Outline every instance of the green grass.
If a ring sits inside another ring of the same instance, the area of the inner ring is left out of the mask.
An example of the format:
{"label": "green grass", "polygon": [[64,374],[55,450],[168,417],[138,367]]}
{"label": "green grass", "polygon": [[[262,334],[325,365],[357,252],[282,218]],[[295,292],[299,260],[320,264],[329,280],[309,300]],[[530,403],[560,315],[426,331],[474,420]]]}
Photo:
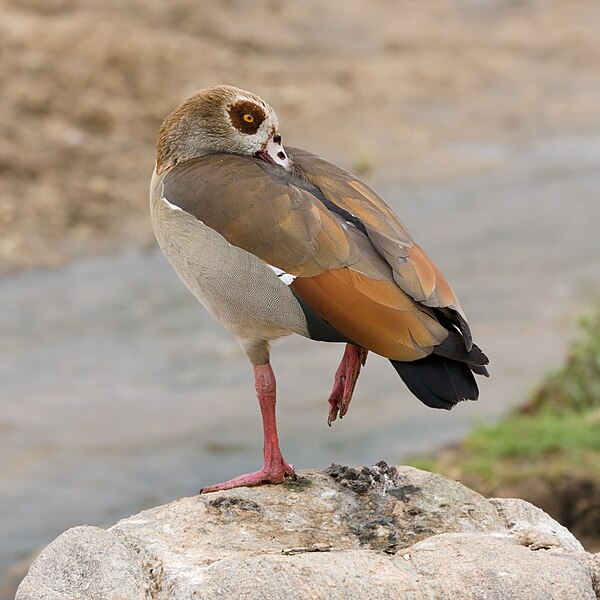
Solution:
{"label": "green grass", "polygon": [[583,469],[589,472],[594,471],[600,477],[600,411],[591,411],[587,413],[571,412],[560,414],[550,411],[543,411],[530,415],[511,415],[492,425],[477,425],[463,443],[463,455],[461,467],[463,471],[476,474],[491,483],[514,478],[518,479],[528,474],[538,474],[551,469],[550,459],[554,468],[570,466],[574,469]]}
{"label": "green grass", "polygon": [[486,485],[495,485],[535,477],[559,477],[566,472],[577,472],[600,478],[600,307],[595,313],[581,320],[578,337],[571,345],[564,365],[547,375],[524,406],[491,425],[476,425],[458,448],[431,458],[411,458],[408,463],[419,468],[456,477],[473,476]]}
{"label": "green grass", "polygon": [[556,452],[572,453],[580,448],[600,451],[600,414],[567,413],[559,415],[552,412],[547,411],[532,415],[515,415],[505,418],[496,424],[476,427],[465,441],[465,449],[473,455],[486,454],[492,460],[521,457],[528,460],[537,460],[547,453]]}
{"label": "green grass", "polygon": [[402,462],[405,464],[425,471],[434,472],[434,473],[439,471],[438,466],[435,460],[430,458],[425,457],[413,456],[409,456]]}
{"label": "green grass", "polygon": [[528,402],[523,408],[523,412],[533,413],[543,410],[551,410],[558,413],[571,410],[584,411],[600,407],[600,309],[594,313],[581,319],[579,327],[579,336],[571,345],[564,365],[547,376]]}

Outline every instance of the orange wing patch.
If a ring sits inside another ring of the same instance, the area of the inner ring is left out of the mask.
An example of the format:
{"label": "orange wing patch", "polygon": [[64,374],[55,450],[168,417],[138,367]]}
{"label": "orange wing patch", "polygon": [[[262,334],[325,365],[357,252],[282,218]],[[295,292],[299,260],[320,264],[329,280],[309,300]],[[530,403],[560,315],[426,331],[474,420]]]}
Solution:
{"label": "orange wing patch", "polygon": [[339,331],[363,347],[388,358],[396,360],[411,361],[424,357],[431,353],[432,349],[446,338],[448,333],[426,309],[420,306],[404,293],[391,281],[373,280],[348,268],[330,270],[314,277],[297,277],[292,285],[293,290],[319,315]]}

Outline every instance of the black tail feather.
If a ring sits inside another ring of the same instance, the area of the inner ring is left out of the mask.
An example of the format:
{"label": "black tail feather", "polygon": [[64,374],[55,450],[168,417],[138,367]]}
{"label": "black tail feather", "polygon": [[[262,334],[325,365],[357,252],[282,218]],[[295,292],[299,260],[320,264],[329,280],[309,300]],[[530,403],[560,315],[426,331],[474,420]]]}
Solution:
{"label": "black tail feather", "polygon": [[473,345],[472,336],[469,325],[462,315],[457,311],[449,307],[444,307],[442,308],[433,308],[434,312],[440,323],[451,332],[458,328],[461,333],[462,342],[466,348],[467,351],[470,351]]}
{"label": "black tail feather", "polygon": [[440,344],[433,349],[433,354],[475,366],[482,366],[489,364],[489,359],[476,344],[472,344],[468,351],[465,345],[462,336],[456,332],[450,331],[446,339]]}
{"label": "black tail feather", "polygon": [[487,377],[489,377],[489,373],[486,367],[481,365],[468,364],[469,367],[473,373]]}
{"label": "black tail feather", "polygon": [[477,400],[479,393],[472,371],[480,371],[486,368],[479,365],[470,366],[464,362],[460,362],[443,356],[433,354],[413,362],[390,361],[411,392],[420,400],[429,407],[449,410],[460,401],[467,400]]}

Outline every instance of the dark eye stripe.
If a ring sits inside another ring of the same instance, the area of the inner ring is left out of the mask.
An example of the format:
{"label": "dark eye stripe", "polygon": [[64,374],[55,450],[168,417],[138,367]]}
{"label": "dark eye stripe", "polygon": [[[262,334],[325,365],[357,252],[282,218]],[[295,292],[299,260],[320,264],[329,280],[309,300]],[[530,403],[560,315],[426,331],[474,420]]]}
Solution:
{"label": "dark eye stripe", "polygon": [[[230,107],[228,111],[229,116],[234,127],[243,133],[252,135],[252,134],[256,133],[260,126],[266,118],[266,112],[262,107],[255,103],[243,100],[238,102]],[[251,122],[247,122],[243,117],[249,113],[255,119]]]}

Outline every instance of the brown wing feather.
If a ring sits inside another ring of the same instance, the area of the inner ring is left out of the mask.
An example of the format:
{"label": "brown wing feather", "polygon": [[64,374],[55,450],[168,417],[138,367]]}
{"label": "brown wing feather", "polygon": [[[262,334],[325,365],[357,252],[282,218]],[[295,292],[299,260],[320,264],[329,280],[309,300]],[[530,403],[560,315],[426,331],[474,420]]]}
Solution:
{"label": "brown wing feather", "polygon": [[295,275],[312,276],[330,268],[338,268],[359,260],[359,253],[332,215],[326,210],[319,210],[311,200],[316,200],[308,192],[272,179],[258,160],[248,157],[224,154],[208,156],[188,161],[176,167],[164,178],[164,193],[168,200],[194,216],[224,236],[230,243],[256,255],[266,262]]}
{"label": "brown wing feather", "polygon": [[370,240],[394,271],[394,280],[411,297],[427,306],[438,307],[449,307],[462,314],[459,302],[447,281],[431,260],[414,241],[404,226],[395,214],[379,195],[349,173],[331,164],[316,156],[299,149],[288,148],[289,153],[297,167],[312,184],[318,187],[330,201],[359,218],[366,228]]}
{"label": "brown wing feather", "polygon": [[[319,315],[346,336],[368,349],[394,360],[412,361],[430,354],[449,334],[431,310],[418,301],[422,298],[431,299],[438,294],[448,301],[450,288],[423,252],[417,247],[390,209],[381,200],[381,207],[363,193],[362,184],[349,187],[334,166],[332,187],[320,176],[317,181],[323,194],[365,223],[368,235],[341,215],[329,210],[317,195],[280,169],[248,157],[233,155],[213,155],[189,161],[173,169],[164,179],[164,193],[167,199],[220,233],[231,243],[256,255],[266,262],[297,276],[292,288]],[[345,200],[337,198],[343,191]]]}

